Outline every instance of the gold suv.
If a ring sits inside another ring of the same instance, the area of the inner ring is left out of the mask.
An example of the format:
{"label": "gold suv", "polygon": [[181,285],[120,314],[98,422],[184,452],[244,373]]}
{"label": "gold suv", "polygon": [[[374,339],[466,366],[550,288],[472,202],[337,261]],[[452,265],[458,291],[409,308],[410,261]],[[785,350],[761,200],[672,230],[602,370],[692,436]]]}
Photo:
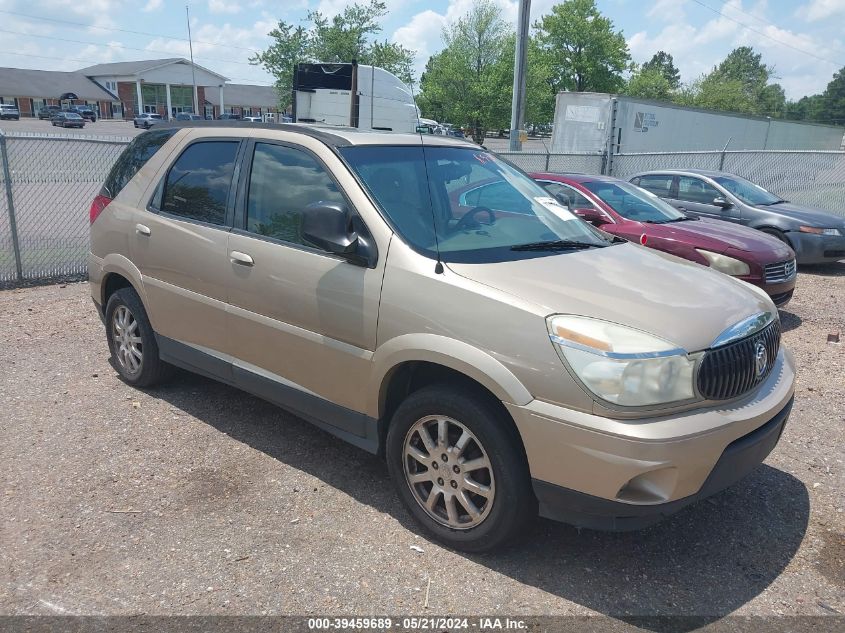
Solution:
{"label": "gold suv", "polygon": [[484,149],[459,139],[304,126],[194,122],[158,127],[137,137],[120,157],[91,207],[90,288],[104,322],[115,365],[126,383],[146,388],[168,376],[173,365],[208,376],[270,400],[365,450],[384,455],[401,500],[429,534],[455,548],[480,552],[517,537],[537,514],[590,528],[635,529],[733,484],[764,459],[777,443],[792,405],[794,378],[792,356],[781,347],[778,311],[764,292],[716,271],[609,236],[578,219],[525,174]]}

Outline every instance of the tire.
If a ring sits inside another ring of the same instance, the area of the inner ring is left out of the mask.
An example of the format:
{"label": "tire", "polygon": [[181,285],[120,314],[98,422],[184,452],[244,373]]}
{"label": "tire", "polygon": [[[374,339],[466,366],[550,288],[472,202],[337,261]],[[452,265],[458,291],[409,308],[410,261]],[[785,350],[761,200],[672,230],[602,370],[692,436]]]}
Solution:
{"label": "tire", "polygon": [[791,248],[793,247],[786,235],[781,231],[777,229],[773,228],[764,228],[759,230],[763,231],[762,232],[773,237],[777,239]]}
{"label": "tire", "polygon": [[134,122],[133,120],[133,125],[137,130],[138,126],[137,122]]}
{"label": "tire", "polygon": [[[170,377],[173,367],[161,361],[154,331],[150,323],[143,304],[133,288],[121,288],[111,295],[107,303],[105,313],[106,333],[113,364],[124,381],[133,386],[140,387],[151,387]],[[119,328],[115,326],[122,321],[124,329],[127,325],[130,329],[129,334],[141,341],[134,342],[127,340],[127,353],[120,349]],[[140,359],[128,350],[128,345],[134,345],[135,349],[140,352]],[[129,318],[124,317],[128,312]]]}
{"label": "tire", "polygon": [[[414,392],[399,407],[391,420],[386,443],[386,456],[390,473],[402,503],[429,535],[450,547],[469,552],[489,551],[510,543],[518,536],[527,532],[537,513],[537,503],[531,485],[529,472],[520,437],[511,420],[487,397],[470,389],[459,389],[439,383]],[[446,422],[448,442],[439,443],[440,420]],[[485,456],[489,465],[467,471],[463,470],[465,463],[483,464]],[[406,454],[406,447],[428,458],[421,462]],[[457,449],[458,440],[467,430],[471,436],[461,449]],[[434,455],[426,448],[421,432],[428,432]],[[435,494],[433,510],[425,509],[423,504],[431,498]],[[421,482],[412,485],[408,478],[417,475]],[[488,495],[481,496],[472,491],[485,488]],[[447,505],[447,496],[454,500],[451,513]],[[474,506],[476,514],[471,513],[469,505]],[[441,452],[444,444],[449,448]]]}

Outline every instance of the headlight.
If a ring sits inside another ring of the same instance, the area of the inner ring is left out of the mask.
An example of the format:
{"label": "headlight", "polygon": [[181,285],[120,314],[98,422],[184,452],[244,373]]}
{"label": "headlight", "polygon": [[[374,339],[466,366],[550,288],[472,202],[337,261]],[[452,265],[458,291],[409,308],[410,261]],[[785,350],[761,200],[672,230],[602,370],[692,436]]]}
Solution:
{"label": "headlight", "polygon": [[844,234],[840,229],[834,228],[823,228],[808,226],[800,226],[799,229],[800,232],[824,235],[831,236],[839,236]]}
{"label": "headlight", "polygon": [[613,323],[580,316],[557,315],[548,318],[550,337],[581,382],[598,397],[612,403],[625,406],[645,406],[686,400],[694,397],[693,380],[695,361],[689,358],[686,351],[666,341],[641,331]]}
{"label": "headlight", "polygon": [[718,271],[729,275],[738,276],[746,275],[750,274],[750,268],[748,264],[737,259],[721,254],[701,249],[696,249],[696,251],[708,260],[710,267]]}

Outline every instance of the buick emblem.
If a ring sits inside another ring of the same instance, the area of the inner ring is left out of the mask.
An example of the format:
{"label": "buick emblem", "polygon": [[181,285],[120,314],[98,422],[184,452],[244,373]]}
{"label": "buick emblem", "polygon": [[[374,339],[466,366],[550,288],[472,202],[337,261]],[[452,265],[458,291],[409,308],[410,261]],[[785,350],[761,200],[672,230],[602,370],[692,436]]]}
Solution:
{"label": "buick emblem", "polygon": [[761,341],[757,341],[755,348],[755,365],[756,377],[759,379],[765,374],[768,362],[767,355],[767,351],[764,345]]}

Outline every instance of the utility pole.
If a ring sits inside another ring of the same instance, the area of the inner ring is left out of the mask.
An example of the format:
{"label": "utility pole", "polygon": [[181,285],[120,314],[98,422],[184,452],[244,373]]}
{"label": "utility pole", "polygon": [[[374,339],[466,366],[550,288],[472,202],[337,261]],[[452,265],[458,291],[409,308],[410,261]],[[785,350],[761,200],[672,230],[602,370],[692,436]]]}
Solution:
{"label": "utility pole", "polygon": [[[193,112],[195,114],[199,114],[198,93],[196,81],[192,47],[191,27],[190,26],[189,8],[186,3],[186,16],[189,40],[189,46],[191,66],[193,87],[193,105],[194,103]],[[221,105],[221,115],[222,113],[222,103]]]}
{"label": "utility pole", "polygon": [[509,147],[510,151],[522,151],[522,145],[520,134],[524,126],[526,81],[525,75],[530,15],[530,0],[519,0],[519,14],[517,26],[515,53],[513,92],[510,139]]}

